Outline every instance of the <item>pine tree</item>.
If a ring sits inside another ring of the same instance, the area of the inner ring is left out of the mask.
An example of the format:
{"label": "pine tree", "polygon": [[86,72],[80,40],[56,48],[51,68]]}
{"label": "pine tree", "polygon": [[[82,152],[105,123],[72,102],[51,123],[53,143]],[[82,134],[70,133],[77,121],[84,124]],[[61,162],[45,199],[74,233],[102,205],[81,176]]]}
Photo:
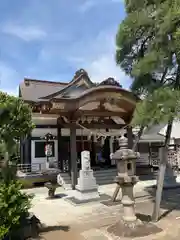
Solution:
{"label": "pine tree", "polygon": [[[127,16],[120,25],[118,30],[116,42],[117,44],[116,59],[117,63],[129,76],[133,78],[133,82],[131,88],[136,94],[144,94],[149,97],[137,107],[141,110],[141,115],[135,114],[137,116],[134,120],[135,123],[141,122],[142,126],[149,124],[164,122],[167,122],[168,125],[166,134],[165,145],[166,156],[160,164],[160,172],[159,179],[164,182],[164,175],[167,162],[167,149],[170,141],[173,119],[178,117],[178,110],[179,99],[173,96],[178,96],[178,92],[180,87],[180,0],[126,0],[125,4]],[[159,182],[156,195],[156,202],[153,215],[154,220],[158,219],[158,214],[161,199],[162,189]]]}

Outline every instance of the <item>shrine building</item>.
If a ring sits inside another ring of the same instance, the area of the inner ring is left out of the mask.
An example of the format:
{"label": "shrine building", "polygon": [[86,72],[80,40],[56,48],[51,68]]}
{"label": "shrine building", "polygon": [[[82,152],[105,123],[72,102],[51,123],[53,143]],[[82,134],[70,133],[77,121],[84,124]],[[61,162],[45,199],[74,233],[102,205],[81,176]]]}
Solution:
{"label": "shrine building", "polygon": [[[109,156],[117,149],[117,138],[124,133],[128,138],[128,144],[131,149],[133,142],[133,136],[131,127],[129,127],[138,98],[131,92],[122,88],[120,84],[112,78],[107,79],[98,84],[93,83],[85,70],[81,69],[75,73],[73,78],[69,83],[63,82],[55,82],[25,78],[19,87],[19,96],[32,107],[32,117],[35,127],[26,139],[21,139],[21,163],[31,165],[31,171],[43,170],[47,168],[47,163],[57,167],[63,172],[69,172],[71,176],[73,185],[75,186],[77,179],[78,170],[81,166],[81,161],[80,156],[82,150],[89,150],[91,158],[91,167],[95,169],[99,167],[110,168],[116,165]],[[46,156],[45,149],[48,140],[44,137],[49,133],[51,137],[48,142],[51,146],[51,152],[49,157]]]}

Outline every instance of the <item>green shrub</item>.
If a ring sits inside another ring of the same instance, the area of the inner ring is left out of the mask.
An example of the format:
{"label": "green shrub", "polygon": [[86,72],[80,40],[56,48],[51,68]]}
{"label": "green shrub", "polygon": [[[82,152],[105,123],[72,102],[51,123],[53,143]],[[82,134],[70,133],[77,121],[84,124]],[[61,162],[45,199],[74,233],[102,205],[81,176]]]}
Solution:
{"label": "green shrub", "polygon": [[28,210],[30,209],[32,196],[26,194],[21,191],[21,185],[18,181],[14,180],[13,180],[9,182],[8,183],[2,180],[0,182],[0,239],[3,239],[6,235],[10,236],[16,229],[18,229],[21,219],[27,216],[28,214]]}

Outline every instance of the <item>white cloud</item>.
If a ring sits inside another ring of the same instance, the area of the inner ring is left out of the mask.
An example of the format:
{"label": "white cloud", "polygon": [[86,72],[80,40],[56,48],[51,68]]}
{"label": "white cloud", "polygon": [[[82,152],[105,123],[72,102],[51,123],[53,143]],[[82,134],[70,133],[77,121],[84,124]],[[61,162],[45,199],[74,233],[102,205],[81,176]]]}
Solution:
{"label": "white cloud", "polygon": [[97,0],[96,1],[92,0],[86,0],[88,1],[84,1],[84,3],[79,6],[78,10],[83,13],[87,12],[89,10],[94,7],[94,6],[98,4],[97,1]]}
{"label": "white cloud", "polygon": [[111,0],[112,2],[117,3],[124,3],[124,0]]}
{"label": "white cloud", "polygon": [[115,56],[116,49],[115,44],[115,37],[117,29],[116,28],[108,31],[101,31],[97,37],[92,39],[91,41],[86,43],[86,49],[88,49],[88,51],[80,51],[80,50],[75,44],[76,54],[77,55],[72,55],[72,54],[67,58],[70,63],[74,65],[77,69],[80,68],[84,68],[88,73],[92,81],[96,82],[100,82],[109,77],[113,77],[114,78],[118,81],[125,87],[129,87],[130,81],[129,77],[125,75],[125,73],[121,70],[119,66],[116,65]]}
{"label": "white cloud", "polygon": [[88,72],[91,78],[94,82],[100,82],[105,79],[109,77],[112,77],[119,81],[121,82],[119,83],[125,82],[125,81],[127,78],[120,68],[115,64],[114,56],[109,54],[105,54],[100,56],[89,64],[87,65],[86,69]]}
{"label": "white cloud", "polygon": [[87,12],[88,11],[94,7],[98,5],[101,5],[115,3],[124,3],[124,0],[87,0],[83,2],[78,8],[79,11],[83,13]]}
{"label": "white cloud", "polygon": [[17,96],[18,94],[18,89],[17,85],[15,81],[18,79],[19,79],[19,75],[15,70],[8,66],[3,62],[0,62],[0,90],[4,92],[6,92],[11,95]]}
{"label": "white cloud", "polygon": [[11,23],[6,23],[2,28],[2,32],[8,34],[15,36],[25,41],[28,41],[41,40],[45,38],[46,38],[47,34],[44,30],[39,27],[35,26],[28,26],[18,25]]}

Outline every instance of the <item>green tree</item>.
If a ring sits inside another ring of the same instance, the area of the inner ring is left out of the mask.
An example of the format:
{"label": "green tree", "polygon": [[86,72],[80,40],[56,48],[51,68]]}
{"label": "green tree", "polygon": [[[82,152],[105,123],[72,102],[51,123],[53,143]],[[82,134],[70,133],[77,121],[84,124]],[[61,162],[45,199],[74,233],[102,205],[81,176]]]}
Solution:
{"label": "green tree", "polygon": [[0,239],[2,239],[7,235],[10,237],[19,226],[22,219],[25,218],[29,211],[30,205],[31,196],[21,192],[21,185],[16,179],[16,168],[9,164],[9,159],[10,155],[14,153],[17,146],[17,141],[22,137],[24,137],[32,131],[33,125],[31,115],[31,110],[28,105],[23,102],[20,98],[13,97],[6,94],[0,91],[0,152],[4,157],[4,161],[0,167],[0,213]]}
{"label": "green tree", "polygon": [[180,46],[178,37],[180,37],[178,23],[179,23],[178,10],[180,6],[180,1],[162,0],[142,0],[138,1],[132,0],[126,0],[125,3],[127,15],[120,25],[117,35],[116,42],[117,46],[116,57],[117,62],[126,73],[134,79],[131,88],[137,93],[143,94],[153,90],[163,85],[170,85],[177,88],[179,84],[178,80],[179,76],[178,69],[179,48]]}
{"label": "green tree", "polygon": [[32,196],[25,193],[21,192],[21,184],[14,180],[10,180],[12,181],[7,183],[3,181],[0,181],[0,213],[1,211],[0,220],[0,239],[4,239],[5,235],[9,237],[9,239],[14,239],[13,235],[20,226],[20,222],[25,219],[28,215],[28,211],[31,206],[31,202]]}
{"label": "green tree", "polygon": [[[164,160],[160,164],[160,170],[159,181],[164,181],[164,175],[167,162],[167,148],[169,144],[172,127],[173,119],[177,117],[175,108],[171,103],[175,101],[174,106],[178,105],[177,99],[174,99],[172,90],[179,90],[180,84],[180,30],[179,26],[180,18],[180,0],[141,0],[137,1],[133,0],[126,0],[125,4],[127,16],[120,25],[118,30],[116,44],[117,42],[116,61],[129,76],[133,78],[133,82],[131,88],[135,93],[139,94],[148,95],[147,100],[142,103],[141,110],[142,128],[146,125],[154,122],[159,123],[160,120],[167,121],[168,125],[166,134],[165,147],[166,154]],[[162,188],[159,182],[156,195],[156,202],[153,217],[154,221],[158,219],[158,211],[162,192]],[[149,123],[145,121],[147,120],[146,114],[150,116],[155,120],[152,121],[149,117]],[[159,94],[158,100],[160,103],[156,106],[156,101]],[[163,89],[164,86],[170,87],[166,89]],[[171,108],[167,111],[169,104]],[[153,107],[151,113],[150,111],[151,107]],[[156,115],[153,114],[155,110]],[[161,112],[163,112],[163,118],[162,116]],[[164,102],[160,99],[164,99]]]}
{"label": "green tree", "polygon": [[1,149],[6,149],[10,155],[14,151],[16,143],[17,145],[16,141],[30,133],[33,127],[32,119],[31,115],[31,111],[30,107],[26,104],[19,98],[13,96],[9,96],[9,95],[3,92],[0,92],[0,143]]}

